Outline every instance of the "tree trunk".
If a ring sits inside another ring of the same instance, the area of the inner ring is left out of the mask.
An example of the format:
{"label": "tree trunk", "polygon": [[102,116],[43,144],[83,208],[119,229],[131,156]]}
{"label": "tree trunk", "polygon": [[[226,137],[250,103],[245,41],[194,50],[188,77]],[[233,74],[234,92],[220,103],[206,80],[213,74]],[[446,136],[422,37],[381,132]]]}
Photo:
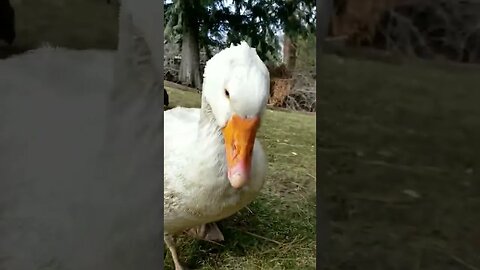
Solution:
{"label": "tree trunk", "polygon": [[290,13],[284,26],[284,62],[286,66],[289,71],[293,72],[295,68],[297,55],[296,54],[296,37],[295,35],[296,29],[292,29],[292,25],[294,25],[295,20],[295,16],[294,14],[297,8],[294,0],[287,0],[285,4]]}
{"label": "tree trunk", "polygon": [[285,34],[284,41],[284,62],[286,66],[289,71],[294,71],[296,64],[297,55],[296,50],[296,45],[293,39]]}
{"label": "tree trunk", "polygon": [[185,85],[200,89],[202,84],[200,73],[199,39],[198,36],[199,27],[198,22],[194,13],[196,0],[184,0],[183,21],[182,19],[183,34],[181,50],[181,61],[179,75],[180,82]]}

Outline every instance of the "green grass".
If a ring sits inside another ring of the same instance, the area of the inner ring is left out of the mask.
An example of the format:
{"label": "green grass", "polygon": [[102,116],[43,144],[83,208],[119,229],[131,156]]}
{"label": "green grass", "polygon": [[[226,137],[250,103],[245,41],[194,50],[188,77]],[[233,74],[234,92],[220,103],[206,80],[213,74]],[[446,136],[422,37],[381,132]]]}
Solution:
{"label": "green grass", "polygon": [[[325,269],[423,269],[480,269],[480,185],[479,181],[480,141],[480,68],[435,64],[421,61],[405,63],[401,65],[326,56],[322,64],[322,71],[319,77],[319,112],[318,150],[320,191],[331,219],[332,238],[328,262]],[[405,194],[405,190],[414,190],[421,196],[417,198]]]}
{"label": "green grass", "polygon": [[[185,237],[181,239],[179,247],[180,256],[182,260],[202,269],[315,269],[316,244],[315,240],[316,222],[315,217],[316,201],[315,126],[315,116],[295,113],[267,110],[259,135],[268,156],[269,168],[266,185],[262,193],[249,207],[251,211],[244,209],[234,216],[219,223],[226,240],[222,246]],[[199,94],[167,88],[172,106],[199,107],[201,98]],[[173,269],[170,254],[166,256],[166,269]]]}

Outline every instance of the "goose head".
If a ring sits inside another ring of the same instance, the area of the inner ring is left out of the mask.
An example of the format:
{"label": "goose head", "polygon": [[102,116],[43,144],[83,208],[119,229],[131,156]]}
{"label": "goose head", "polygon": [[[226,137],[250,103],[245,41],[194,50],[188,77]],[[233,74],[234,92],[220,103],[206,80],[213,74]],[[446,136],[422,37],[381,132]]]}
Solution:
{"label": "goose head", "polygon": [[204,99],[210,107],[216,124],[222,132],[225,144],[227,171],[227,176],[232,187],[238,189],[248,184],[251,174],[253,151],[257,131],[264,113],[269,95],[270,77],[268,70],[257,54],[256,50],[243,41],[240,45],[232,46],[218,53],[208,61],[205,68],[202,94]]}

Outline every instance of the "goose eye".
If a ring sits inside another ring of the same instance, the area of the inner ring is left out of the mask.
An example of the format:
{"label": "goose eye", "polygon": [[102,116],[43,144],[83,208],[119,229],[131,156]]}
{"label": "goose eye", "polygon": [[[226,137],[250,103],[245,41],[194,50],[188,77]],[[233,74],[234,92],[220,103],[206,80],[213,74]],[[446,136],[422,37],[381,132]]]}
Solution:
{"label": "goose eye", "polygon": [[228,98],[230,98],[230,94],[229,94],[228,90],[225,89],[225,96]]}

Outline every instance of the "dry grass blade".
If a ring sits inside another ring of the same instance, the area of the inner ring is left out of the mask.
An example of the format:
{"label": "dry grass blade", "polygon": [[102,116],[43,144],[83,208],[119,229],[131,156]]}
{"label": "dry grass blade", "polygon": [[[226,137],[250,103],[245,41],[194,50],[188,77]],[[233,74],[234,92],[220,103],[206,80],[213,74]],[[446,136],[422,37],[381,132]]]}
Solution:
{"label": "dry grass blade", "polygon": [[284,243],[277,241],[273,239],[268,238],[260,235],[243,230],[235,228],[231,228],[244,233],[250,235],[263,240],[274,243],[278,245],[284,245]]}

